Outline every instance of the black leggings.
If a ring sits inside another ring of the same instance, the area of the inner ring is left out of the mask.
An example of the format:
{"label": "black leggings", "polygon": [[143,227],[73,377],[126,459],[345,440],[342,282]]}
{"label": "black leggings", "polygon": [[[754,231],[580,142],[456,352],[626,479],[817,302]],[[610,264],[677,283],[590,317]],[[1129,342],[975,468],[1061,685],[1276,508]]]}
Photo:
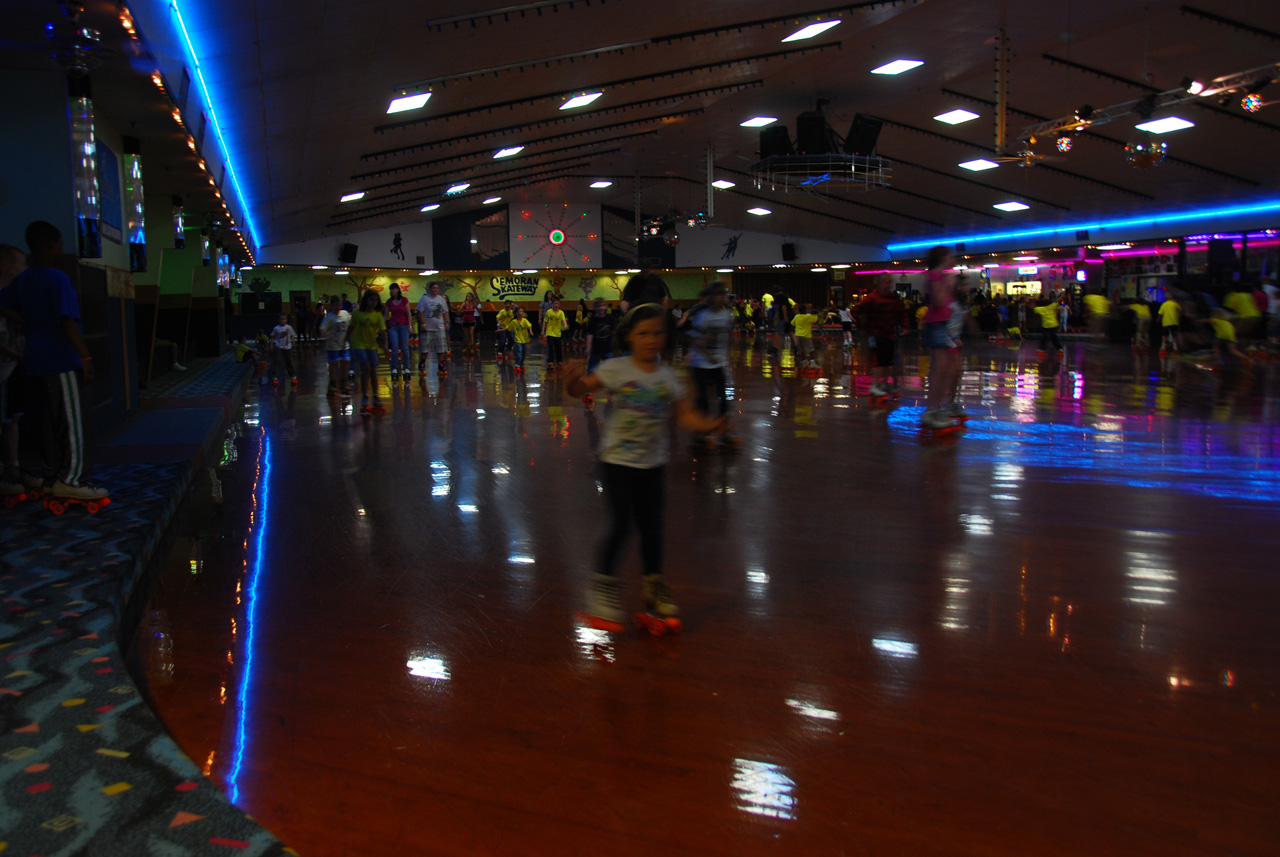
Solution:
{"label": "black leggings", "polygon": [[[723,367],[704,368],[700,367],[693,367],[692,372],[697,390],[696,401],[696,406],[698,410],[709,415],[718,416],[723,416],[727,413],[728,408],[725,373]],[[718,402],[718,409],[715,414],[709,409],[713,396]]]}
{"label": "black leggings", "polygon": [[547,359],[549,364],[558,364],[563,362],[563,355],[562,338],[559,336],[548,336],[546,339],[548,347],[548,355]]}
{"label": "black leggings", "polygon": [[643,573],[648,576],[662,574],[665,491],[665,467],[637,468],[601,462],[601,476],[610,515],[608,530],[601,548],[598,570],[600,574],[615,575],[619,554],[628,536],[633,519],[639,531]]}
{"label": "black leggings", "polygon": [[1057,333],[1057,328],[1042,328],[1040,346],[1040,351],[1047,351],[1046,345],[1052,344],[1054,351],[1062,349]]}

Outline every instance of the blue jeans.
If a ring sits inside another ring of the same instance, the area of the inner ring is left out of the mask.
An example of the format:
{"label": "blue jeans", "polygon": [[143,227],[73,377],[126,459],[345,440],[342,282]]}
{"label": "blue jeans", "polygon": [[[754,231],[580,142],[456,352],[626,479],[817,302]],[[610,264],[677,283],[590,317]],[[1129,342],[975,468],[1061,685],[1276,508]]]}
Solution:
{"label": "blue jeans", "polygon": [[515,343],[514,348],[514,354],[516,365],[523,366],[525,354],[525,344],[521,343]]}
{"label": "blue jeans", "polygon": [[586,374],[592,374],[602,360],[609,359],[613,356],[611,352],[598,352],[593,348],[589,356]]}
{"label": "blue jeans", "polygon": [[409,336],[409,325],[390,325],[388,329],[388,356],[392,372],[409,371],[410,361],[408,342]]}

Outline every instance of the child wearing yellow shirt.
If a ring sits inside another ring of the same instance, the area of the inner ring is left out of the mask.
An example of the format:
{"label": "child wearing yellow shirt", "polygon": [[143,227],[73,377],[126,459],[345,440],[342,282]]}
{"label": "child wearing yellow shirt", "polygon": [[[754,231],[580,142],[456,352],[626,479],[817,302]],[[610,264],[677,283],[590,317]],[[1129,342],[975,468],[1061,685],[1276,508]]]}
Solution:
{"label": "child wearing yellow shirt", "polygon": [[551,371],[559,367],[563,362],[563,354],[562,335],[567,326],[567,319],[560,307],[559,299],[552,299],[551,309],[544,314],[542,335],[546,340],[548,346],[547,369]]}
{"label": "child wearing yellow shirt", "polygon": [[819,322],[819,317],[813,310],[811,305],[805,304],[803,313],[798,314],[792,318],[797,349],[797,363],[802,367],[808,369],[816,369],[816,362],[813,358],[814,351],[813,338],[813,326]]}
{"label": "child wearing yellow shirt", "polygon": [[498,312],[496,317],[497,329],[497,346],[498,360],[502,359],[504,354],[511,350],[512,338],[510,326],[515,316],[513,309],[513,302],[509,300],[504,302],[503,309]]}
{"label": "child wearing yellow shirt", "polygon": [[524,362],[526,347],[532,338],[532,324],[525,316],[523,308],[517,306],[514,311],[514,316],[509,326],[514,342],[514,356],[516,364],[515,370],[517,374],[524,374]]}

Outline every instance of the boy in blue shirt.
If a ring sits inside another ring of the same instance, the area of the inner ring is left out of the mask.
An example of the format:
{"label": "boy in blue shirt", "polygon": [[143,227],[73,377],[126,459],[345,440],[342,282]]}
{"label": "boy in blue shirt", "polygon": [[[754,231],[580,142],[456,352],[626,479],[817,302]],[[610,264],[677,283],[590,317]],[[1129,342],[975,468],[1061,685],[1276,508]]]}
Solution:
{"label": "boy in blue shirt", "polygon": [[50,223],[36,220],[27,227],[26,240],[31,256],[31,266],[0,292],[0,310],[17,315],[24,325],[26,338],[23,354],[26,402],[23,433],[33,440],[33,458],[23,462],[30,473],[41,479],[45,492],[55,498],[93,500],[108,497],[108,490],[86,483],[89,471],[78,370],[83,372],[86,384],[94,381],[94,367],[81,333],[78,299],[69,277],[54,266],[63,257],[63,240],[60,231]]}

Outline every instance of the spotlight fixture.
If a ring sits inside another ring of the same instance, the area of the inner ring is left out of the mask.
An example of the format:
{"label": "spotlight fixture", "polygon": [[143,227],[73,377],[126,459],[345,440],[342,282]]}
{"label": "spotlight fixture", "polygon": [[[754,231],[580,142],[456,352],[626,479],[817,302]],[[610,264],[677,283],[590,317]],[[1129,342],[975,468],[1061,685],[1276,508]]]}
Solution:
{"label": "spotlight fixture", "polygon": [[1158,94],[1149,94],[1138,101],[1133,107],[1132,112],[1140,118],[1144,120],[1149,120],[1154,113],[1158,98]]}
{"label": "spotlight fixture", "polygon": [[1076,109],[1074,114],[1076,119],[1082,122],[1087,122],[1093,117],[1095,110],[1090,104],[1085,104]]}
{"label": "spotlight fixture", "polygon": [[1205,88],[1203,82],[1188,77],[1184,77],[1181,83],[1181,87],[1190,95],[1199,95]]}

